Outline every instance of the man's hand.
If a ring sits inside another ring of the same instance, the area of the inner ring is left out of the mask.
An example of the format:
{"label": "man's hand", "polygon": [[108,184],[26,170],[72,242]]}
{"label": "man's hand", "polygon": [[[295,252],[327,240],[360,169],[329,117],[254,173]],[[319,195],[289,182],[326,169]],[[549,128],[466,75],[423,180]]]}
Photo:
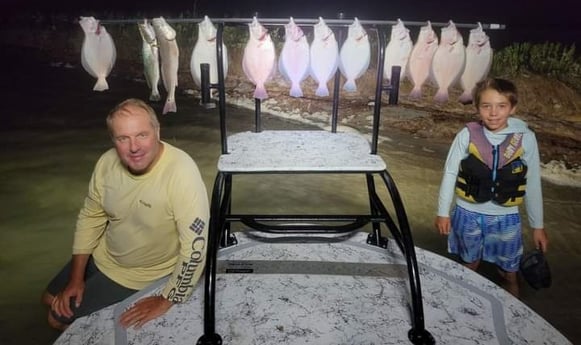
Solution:
{"label": "man's hand", "polygon": [[435,220],[434,225],[441,235],[448,235],[450,232],[451,226],[450,219],[449,217],[445,217],[437,216]]}
{"label": "man's hand", "polygon": [[51,310],[55,312],[59,316],[63,316],[67,318],[71,318],[74,314],[70,306],[72,301],[74,300],[75,306],[79,307],[82,301],[85,285],[83,281],[76,283],[70,283],[66,286],[64,290],[55,296],[54,297],[51,303]]}
{"label": "man's hand", "polygon": [[139,300],[131,307],[122,314],[120,320],[121,325],[125,328],[133,327],[135,328],[139,328],[146,323],[166,313],[171,307],[174,304],[162,296],[150,296]]}
{"label": "man's hand", "polygon": [[56,295],[51,302],[51,310],[59,316],[63,316],[70,319],[74,314],[71,308],[71,304],[74,300],[75,307],[79,307],[83,298],[85,287],[84,277],[86,268],[91,254],[73,254],[71,262],[71,272],[69,281],[65,289]]}

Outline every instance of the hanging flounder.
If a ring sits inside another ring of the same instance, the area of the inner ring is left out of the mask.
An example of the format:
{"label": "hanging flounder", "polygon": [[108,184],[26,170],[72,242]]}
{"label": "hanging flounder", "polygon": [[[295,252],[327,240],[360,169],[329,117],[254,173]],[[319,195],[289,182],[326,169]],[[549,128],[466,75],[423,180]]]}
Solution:
{"label": "hanging flounder", "polygon": [[105,28],[93,17],[80,17],[79,23],[84,32],[84,38],[82,46],[81,59],[83,68],[92,76],[98,79],[92,90],[99,91],[103,91],[109,89],[106,79],[113,67],[116,59],[116,49],[112,38]]}
{"label": "hanging flounder", "polygon": [[[199,87],[201,86],[201,73],[200,64],[204,63],[208,63],[210,67],[210,83],[215,84],[218,82],[216,42],[217,30],[209,18],[205,16],[203,21],[198,24],[198,37],[192,52],[190,63],[190,69],[192,77],[196,85]],[[224,76],[226,78],[228,71],[228,57],[227,48],[223,42],[222,44],[222,49]]]}
{"label": "hanging flounder", "polygon": [[392,26],[391,31],[390,39],[386,48],[384,66],[384,78],[390,80],[391,80],[392,66],[401,66],[400,74],[400,78],[405,75],[407,64],[413,45],[409,32],[402,21],[398,19],[396,24]]}
{"label": "hanging flounder", "polygon": [[466,63],[464,71],[461,76],[460,81],[463,91],[463,92],[459,98],[460,103],[466,104],[471,103],[473,98],[472,93],[477,83],[486,77],[490,69],[493,57],[493,51],[491,47],[489,38],[483,30],[481,23],[478,23],[478,27],[470,31],[468,42],[466,49]]}
{"label": "hanging flounder", "polygon": [[432,27],[430,22],[428,20],[427,25],[421,27],[418,36],[417,40],[411,52],[408,64],[408,75],[413,85],[413,88],[409,95],[409,97],[417,99],[421,97],[423,85],[429,77],[433,58],[435,52],[438,47],[438,38]]}
{"label": "hanging flounder", "polygon": [[158,43],[161,60],[161,74],[164,86],[167,92],[166,101],[162,113],[165,114],[169,112],[176,112],[177,108],[175,98],[175,90],[178,84],[179,50],[176,40],[176,31],[167,23],[163,17],[159,17],[152,20],[154,29]]}
{"label": "hanging flounder", "polygon": [[316,95],[322,97],[329,96],[329,91],[326,83],[332,78],[338,68],[339,56],[338,44],[335,38],[333,31],[327,26],[322,17],[319,17],[319,22],[314,25],[314,38],[310,50],[310,73],[314,80],[318,83],[318,87],[316,91]]}
{"label": "hanging flounder", "polygon": [[276,64],[276,57],[275,48],[267,29],[262,26],[258,21],[256,17],[253,17],[252,23],[249,24],[249,39],[245,47],[242,62],[244,72],[247,78],[255,84],[254,98],[262,100],[268,98],[268,95],[265,87],[265,83],[270,80],[274,73]]}
{"label": "hanging flounder", "polygon": [[346,80],[343,89],[348,92],[353,92],[357,91],[356,83],[356,79],[363,75],[369,66],[371,53],[370,45],[367,33],[356,17],[353,23],[349,26],[347,37],[340,50],[340,64],[339,66],[342,74]]}
{"label": "hanging flounder", "polygon": [[159,101],[161,98],[158,87],[160,78],[159,57],[159,51],[157,41],[153,27],[146,18],[142,23],[138,23],[138,27],[142,40],[142,58],[144,69],[144,74],[147,84],[151,91],[149,98],[152,101]]}
{"label": "hanging flounder", "polygon": [[279,60],[279,70],[286,79],[291,82],[290,96],[295,97],[302,97],[303,94],[300,83],[308,76],[310,58],[309,45],[302,29],[295,23],[291,16],[290,21],[285,26],[285,42],[282,49]]}
{"label": "hanging flounder", "polygon": [[432,66],[432,75],[439,89],[433,99],[438,102],[444,102],[448,100],[449,96],[449,88],[457,82],[464,69],[465,63],[465,49],[462,36],[452,21],[449,21],[448,26],[442,28],[440,43],[434,55]]}

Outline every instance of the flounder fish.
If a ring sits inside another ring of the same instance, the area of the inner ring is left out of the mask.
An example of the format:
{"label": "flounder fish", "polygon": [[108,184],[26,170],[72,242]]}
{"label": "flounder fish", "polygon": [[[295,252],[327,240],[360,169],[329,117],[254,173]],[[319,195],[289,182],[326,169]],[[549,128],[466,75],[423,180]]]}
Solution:
{"label": "flounder fish", "polygon": [[441,34],[440,43],[434,55],[432,65],[432,75],[439,89],[433,98],[437,102],[446,102],[449,98],[449,88],[457,82],[464,69],[465,63],[465,49],[462,36],[452,21],[449,21],[448,26],[441,28]]}
{"label": "flounder fish", "polygon": [[356,80],[365,73],[369,65],[371,53],[370,45],[367,33],[356,17],[353,23],[349,26],[347,37],[340,50],[340,63],[339,67],[343,76],[346,80],[343,89],[348,92],[353,92],[357,91]]}
{"label": "flounder fish", "polygon": [[433,57],[438,46],[438,38],[432,27],[430,22],[428,21],[427,25],[421,27],[418,36],[417,40],[411,52],[407,69],[409,78],[413,85],[413,88],[409,94],[410,98],[418,99],[421,98],[423,84],[429,79]]}
{"label": "flounder fish", "polygon": [[329,96],[329,92],[327,84],[329,80],[333,77],[338,67],[339,59],[339,52],[338,45],[334,33],[326,24],[322,17],[319,17],[319,22],[314,25],[314,38],[310,48],[310,73],[312,77],[318,84],[316,95],[322,97]]}
{"label": "flounder fish", "polygon": [[267,29],[259,23],[256,17],[253,17],[252,23],[248,24],[249,28],[249,37],[244,50],[242,63],[244,72],[247,78],[255,84],[254,98],[262,100],[268,98],[268,95],[264,84],[271,79],[275,71],[276,65],[276,55],[275,48]]}
{"label": "flounder fish", "polygon": [[493,58],[493,51],[491,47],[489,38],[483,30],[481,23],[478,23],[478,27],[470,31],[468,42],[466,49],[466,64],[463,72],[460,78],[460,83],[463,89],[463,92],[459,98],[459,101],[464,104],[472,103],[472,93],[477,83],[485,78],[490,70]]}
{"label": "flounder fish", "polygon": [[287,80],[291,82],[291,86],[289,94],[293,97],[302,97],[303,94],[300,83],[308,76],[310,59],[309,43],[302,29],[295,23],[291,16],[289,23],[285,24],[285,42],[282,49],[279,60],[279,71]]}
{"label": "flounder fish", "polygon": [[[208,63],[210,67],[210,83],[214,84],[218,82],[217,62],[216,41],[216,35],[217,31],[214,25],[206,15],[203,20],[198,25],[198,37],[193,49],[190,64],[190,69],[192,77],[196,85],[199,87],[201,86],[201,73],[200,64],[204,63]],[[222,50],[224,74],[224,78],[226,78],[228,71],[228,53],[226,45],[222,42]]]}
{"label": "flounder fish", "polygon": [[401,66],[400,74],[400,78],[405,75],[408,61],[413,45],[409,32],[402,21],[398,19],[396,24],[392,26],[390,39],[386,48],[384,66],[384,78],[390,80],[391,80],[392,66]]}
{"label": "flounder fish", "polygon": [[81,54],[81,62],[83,67],[89,74],[98,79],[92,90],[99,91],[109,90],[109,87],[106,79],[114,66],[116,58],[116,49],[112,38],[103,25],[93,17],[80,17],[79,23],[82,28],[84,33],[84,37]]}

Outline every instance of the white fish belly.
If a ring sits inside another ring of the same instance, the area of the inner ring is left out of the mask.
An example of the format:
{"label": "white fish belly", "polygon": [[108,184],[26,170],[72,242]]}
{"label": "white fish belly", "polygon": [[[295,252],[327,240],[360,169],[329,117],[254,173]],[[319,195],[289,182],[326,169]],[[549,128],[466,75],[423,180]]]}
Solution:
{"label": "white fish belly", "polygon": [[85,37],[82,48],[82,64],[85,70],[92,76],[98,79],[94,87],[94,91],[101,91],[109,89],[106,79],[113,67],[116,59],[116,50],[111,36],[105,32],[98,35],[89,32]]}
{"label": "white fish belly", "polygon": [[369,66],[371,54],[369,40],[362,43],[358,43],[354,40],[347,40],[343,45],[340,52],[340,70],[346,80],[344,87],[345,90],[349,92],[353,92],[357,90],[355,80],[365,73]]}
{"label": "white fish belly", "polygon": [[310,68],[313,79],[319,83],[319,87],[316,93],[319,96],[328,96],[329,94],[326,84],[332,77],[335,73],[338,67],[339,54],[338,49],[337,42],[326,44],[320,41],[314,41],[311,47],[310,56]]}
{"label": "white fish belly", "polygon": [[412,40],[407,40],[404,42],[397,42],[391,41],[386,48],[385,56],[384,69],[384,78],[391,80],[392,76],[391,75],[392,71],[391,70],[393,66],[401,66],[400,74],[400,78],[405,75],[406,70],[408,61],[412,48]]}
{"label": "white fish belly", "polygon": [[320,83],[325,83],[329,81],[337,69],[338,63],[338,48],[336,43],[332,45],[318,44],[314,42],[311,48],[311,52],[310,67],[313,78]]}
{"label": "white fish belly", "polygon": [[298,42],[287,40],[284,45],[279,60],[279,70],[284,77],[291,83],[290,95],[294,97],[302,97],[303,93],[301,89],[300,83],[307,77],[310,63],[310,57],[309,46],[306,40]]}
{"label": "white fish belly", "polygon": [[300,82],[304,80],[308,74],[310,59],[310,55],[308,43],[305,41],[299,44],[292,42],[288,42],[284,44],[280,57],[280,65],[281,73],[289,80],[295,82]]}
{"label": "white fish belly", "polygon": [[244,50],[243,61],[243,69],[247,78],[253,82],[256,86],[254,98],[263,99],[268,97],[264,85],[272,76],[275,69],[275,62],[276,58],[274,46],[271,41],[260,44],[254,44],[253,42],[249,42]]}
{"label": "white fish belly", "polygon": [[490,67],[492,63],[492,49],[476,49],[466,48],[466,66],[460,78],[460,84],[465,92],[472,92],[476,83],[484,79],[490,70]]}
{"label": "white fish belly", "polygon": [[86,72],[87,72],[92,76],[96,78],[98,73],[94,70],[97,65],[97,55],[94,41],[96,37],[92,37],[93,35],[84,38],[81,55],[81,61],[82,65]]}
{"label": "white fish belly", "polygon": [[463,45],[457,43],[450,51],[449,47],[443,46],[439,46],[434,55],[434,58],[432,62],[432,73],[434,77],[434,80],[440,89],[447,89],[455,83],[457,82],[464,68],[464,64],[466,60],[465,50]]}
{"label": "white fish belly", "polygon": [[437,44],[431,47],[425,44],[421,44],[415,46],[412,51],[410,57],[408,64],[408,74],[410,78],[413,85],[419,88],[425,83],[429,76],[433,58],[435,52],[437,48]]}
{"label": "white fish belly", "polygon": [[[201,85],[201,75],[200,64],[205,63],[210,64],[210,83],[217,83],[218,81],[216,47],[216,43],[211,43],[206,41],[202,41],[196,43],[192,52],[192,56],[190,62],[190,68],[191,74],[195,83],[198,87]],[[224,76],[226,78],[228,71],[228,55],[226,46],[222,45]]]}

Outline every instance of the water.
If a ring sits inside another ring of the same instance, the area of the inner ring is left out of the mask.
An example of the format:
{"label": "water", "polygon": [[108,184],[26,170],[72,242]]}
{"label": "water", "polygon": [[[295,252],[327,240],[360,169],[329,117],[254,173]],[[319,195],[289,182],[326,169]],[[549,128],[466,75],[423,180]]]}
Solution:
{"label": "water", "polygon": [[[46,312],[39,303],[40,295],[48,281],[70,257],[72,237],[77,213],[85,195],[92,168],[99,155],[111,145],[104,124],[104,116],[114,104],[127,97],[147,97],[146,85],[117,79],[110,79],[111,90],[104,93],[91,92],[93,80],[81,70],[46,68],[19,55],[21,66],[26,66],[26,73],[21,73],[22,69],[10,69],[0,83],[5,96],[0,111],[3,125],[0,131],[0,275],[3,279],[0,289],[0,344],[50,344],[58,335],[45,324]],[[551,240],[549,258],[554,277],[553,288],[537,291],[524,286],[523,300],[575,343],[581,343],[581,299],[578,294],[581,278],[570,273],[581,270],[581,227],[577,221],[581,208],[579,190],[544,183],[546,227]],[[275,175],[235,176],[234,202],[240,212],[259,210],[266,212],[290,213],[303,211],[312,212],[356,212],[367,208],[364,178],[353,175]],[[442,168],[447,146],[411,138],[405,134],[388,132],[383,134],[391,139],[380,143],[379,152],[384,158],[402,196],[416,243],[420,247],[445,255],[445,240],[432,229]],[[220,152],[217,111],[203,111],[193,99],[180,96],[178,100],[179,113],[161,117],[163,140],[182,148],[192,155],[198,164],[210,192],[216,172],[216,161]],[[253,115],[247,110],[230,109],[231,130],[250,129]],[[264,127],[271,129],[297,127],[287,121],[266,116]],[[493,270],[488,269],[483,273],[495,279]],[[528,232],[526,245],[532,244]],[[162,105],[155,105],[158,112]]]}

